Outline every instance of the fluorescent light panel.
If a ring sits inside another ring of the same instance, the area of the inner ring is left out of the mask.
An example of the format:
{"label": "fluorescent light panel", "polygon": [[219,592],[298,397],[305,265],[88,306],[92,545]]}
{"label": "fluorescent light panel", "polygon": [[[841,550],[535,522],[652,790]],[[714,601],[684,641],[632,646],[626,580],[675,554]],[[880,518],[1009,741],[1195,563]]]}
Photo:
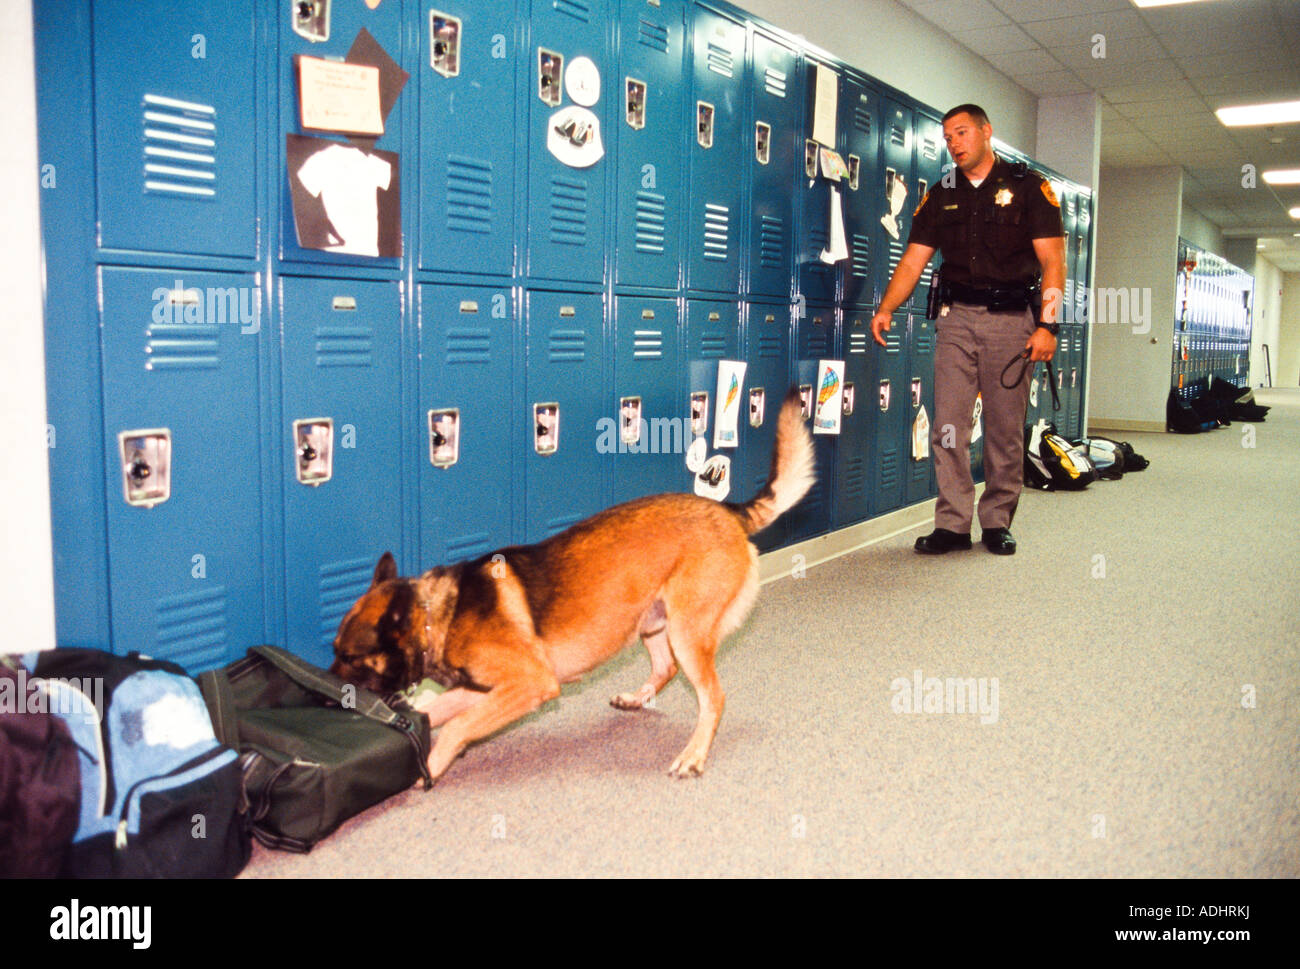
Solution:
{"label": "fluorescent light panel", "polygon": [[1276,170],[1266,171],[1262,173],[1262,178],[1267,184],[1276,185],[1300,185],[1300,169],[1291,169],[1289,170]]}
{"label": "fluorescent light panel", "polygon": [[1204,0],[1132,0],[1133,4],[1140,8],[1160,7],[1181,4],[1200,2],[1204,2]]}
{"label": "fluorescent light panel", "polygon": [[1295,207],[1289,210],[1289,215],[1293,218],[1300,219],[1300,207]]}
{"label": "fluorescent light panel", "polygon": [[1300,123],[1300,101],[1263,104],[1217,108],[1215,114],[1224,125],[1230,127],[1277,124]]}

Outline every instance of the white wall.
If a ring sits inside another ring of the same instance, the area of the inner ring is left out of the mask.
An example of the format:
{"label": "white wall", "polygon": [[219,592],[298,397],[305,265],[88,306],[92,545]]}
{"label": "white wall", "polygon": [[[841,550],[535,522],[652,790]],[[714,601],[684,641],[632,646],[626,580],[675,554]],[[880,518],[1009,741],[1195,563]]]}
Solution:
{"label": "white wall", "polygon": [[[1163,429],[1170,377],[1176,280],[1177,243],[1181,211],[1182,173],[1179,167],[1101,169],[1096,197],[1096,244],[1091,336],[1092,342],[1090,425],[1135,429]],[[1107,291],[1127,293],[1127,304],[1105,298]]]}
{"label": "white wall", "polygon": [[1296,387],[1300,382],[1300,273],[1286,273],[1283,280],[1278,339],[1278,346],[1269,345],[1273,355],[1273,373],[1274,387]]}
{"label": "white wall", "polygon": [[1250,363],[1251,386],[1258,387],[1265,385],[1267,377],[1262,346],[1268,344],[1271,359],[1274,385],[1279,386],[1279,350],[1284,274],[1264,257],[1256,257],[1254,263],[1255,288],[1253,306],[1253,319]]}
{"label": "white wall", "polygon": [[1097,94],[1091,93],[1039,99],[1037,119],[1037,143],[1032,157],[1080,185],[1091,187],[1096,186],[1099,166],[1100,130],[1101,120]]}
{"label": "white wall", "polygon": [[1231,260],[1227,253],[1227,245],[1220,228],[1188,205],[1182,205],[1180,235],[1184,239],[1206,251],[1227,259],[1249,272],[1251,267]]}
{"label": "white wall", "polygon": [[0,2],[0,82],[6,95],[0,101],[0,180],[6,186],[4,228],[0,242],[0,286],[5,295],[5,316],[9,332],[4,353],[0,355],[0,409],[6,436],[4,461],[0,463],[0,543],[4,556],[0,563],[0,614],[5,616],[4,636],[0,638],[0,652],[17,652],[54,646],[53,576],[46,427],[42,298],[43,271],[39,227],[33,27],[31,5],[24,2]]}
{"label": "white wall", "polygon": [[895,87],[942,112],[962,102],[976,102],[988,112],[997,138],[1032,155],[1036,143],[1037,99],[914,11],[889,0],[739,0],[736,5],[828,52],[852,66]]}

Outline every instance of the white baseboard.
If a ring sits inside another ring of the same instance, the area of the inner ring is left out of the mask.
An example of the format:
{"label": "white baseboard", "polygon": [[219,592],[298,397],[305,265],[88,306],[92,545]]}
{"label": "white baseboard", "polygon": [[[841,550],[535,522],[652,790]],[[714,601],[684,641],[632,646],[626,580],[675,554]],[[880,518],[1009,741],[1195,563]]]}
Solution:
{"label": "white baseboard", "polygon": [[1166,432],[1166,424],[1161,421],[1130,420],[1096,417],[1088,417],[1087,428],[1089,433],[1108,431],[1131,432],[1149,432],[1162,433]]}

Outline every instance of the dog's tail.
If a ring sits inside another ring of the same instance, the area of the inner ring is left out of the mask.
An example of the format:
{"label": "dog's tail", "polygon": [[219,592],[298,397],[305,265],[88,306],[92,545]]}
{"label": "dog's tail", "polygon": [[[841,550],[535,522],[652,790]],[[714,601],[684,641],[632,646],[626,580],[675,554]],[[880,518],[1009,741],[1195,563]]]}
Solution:
{"label": "dog's tail", "polygon": [[767,527],[801,500],[816,481],[815,456],[813,441],[804,421],[799,390],[796,385],[787,395],[780,410],[769,478],[762,490],[746,504],[731,506],[738,515],[747,533],[751,535]]}

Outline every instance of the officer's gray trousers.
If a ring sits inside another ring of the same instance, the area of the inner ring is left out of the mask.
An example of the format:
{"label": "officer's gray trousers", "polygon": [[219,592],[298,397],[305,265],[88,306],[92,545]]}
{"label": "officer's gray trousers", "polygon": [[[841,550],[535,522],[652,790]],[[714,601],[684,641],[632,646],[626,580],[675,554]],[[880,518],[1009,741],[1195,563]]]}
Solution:
{"label": "officer's gray trousers", "polygon": [[[1023,378],[1010,389],[1003,388],[1001,376],[1009,361],[1023,350],[1036,325],[1030,310],[990,312],[987,308],[957,303],[936,321],[935,376],[935,413],[931,428],[931,442],[938,489],[934,526],[960,533],[971,532],[974,492],[969,453],[973,411],[977,394],[982,394],[985,486],[978,508],[981,529],[1009,527],[1023,486],[1023,432],[1033,364],[1026,366]],[[1005,378],[1012,384],[1027,361],[1017,360]]]}

